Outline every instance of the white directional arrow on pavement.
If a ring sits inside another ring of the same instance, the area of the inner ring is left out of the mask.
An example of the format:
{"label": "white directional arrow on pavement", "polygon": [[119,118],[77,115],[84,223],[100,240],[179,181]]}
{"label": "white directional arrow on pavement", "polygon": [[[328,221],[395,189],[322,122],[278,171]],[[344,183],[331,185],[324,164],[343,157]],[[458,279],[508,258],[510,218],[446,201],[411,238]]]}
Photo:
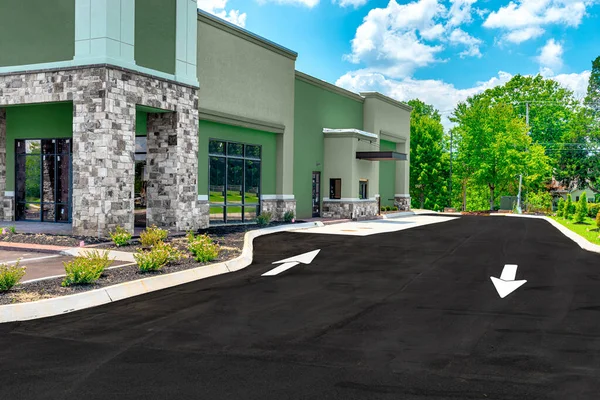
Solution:
{"label": "white directional arrow on pavement", "polygon": [[261,275],[263,276],[271,276],[276,275],[289,269],[301,263],[304,264],[310,264],[314,259],[320,251],[320,249],[309,252],[295,256],[285,259],[273,262],[273,264],[283,264]]}
{"label": "white directional arrow on pavement", "polygon": [[490,277],[500,297],[503,298],[505,297],[523,285],[528,281],[526,280],[515,280],[518,266],[519,265],[507,264],[504,267],[500,278]]}

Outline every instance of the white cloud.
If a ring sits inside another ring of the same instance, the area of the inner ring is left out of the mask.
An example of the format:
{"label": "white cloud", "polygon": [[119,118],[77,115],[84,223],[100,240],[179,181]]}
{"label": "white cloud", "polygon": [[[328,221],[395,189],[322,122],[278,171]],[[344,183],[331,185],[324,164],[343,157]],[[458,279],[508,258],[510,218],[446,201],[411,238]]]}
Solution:
{"label": "white cloud", "polygon": [[436,54],[444,49],[441,45],[429,45],[422,41],[434,38],[443,33],[443,28],[434,21],[445,12],[445,8],[435,0],[419,0],[403,5],[399,5],[396,0],[391,0],[386,8],[376,8],[371,10],[357,30],[352,43],[352,53],[344,57],[354,63],[363,63],[369,68],[393,77],[405,77],[411,75],[417,67],[422,67],[438,61]]}
{"label": "white cloud", "polygon": [[[258,0],[259,5],[260,4],[264,4],[269,2],[279,4],[283,4],[296,5],[305,6],[310,8],[314,7],[320,3],[320,0]],[[348,1],[346,0],[341,0],[344,1]],[[352,2],[351,0],[349,1]]]}
{"label": "white cloud", "polygon": [[245,27],[247,15],[246,13],[242,13],[238,10],[231,10],[227,11],[226,8],[228,0],[197,0],[198,6],[201,9],[241,27]]}
{"label": "white cloud", "polygon": [[369,1],[367,0],[333,0],[331,1],[335,4],[339,4],[339,6],[344,7],[353,6],[351,7],[357,8],[364,5]]}
{"label": "white cloud", "polygon": [[448,26],[459,26],[464,23],[468,23],[472,21],[472,5],[478,0],[450,0],[451,4],[448,16]]}
{"label": "white cloud", "polygon": [[[449,83],[439,80],[428,79],[422,80],[410,78],[398,79],[389,79],[378,73],[360,70],[347,73],[337,80],[336,85],[355,92],[368,91],[378,91],[386,95],[401,101],[408,101],[415,98],[419,98],[426,103],[434,105],[442,113],[442,123],[447,130],[454,125],[447,119],[458,103],[464,101],[469,97],[499,85],[503,85],[514,76],[507,72],[499,71],[497,75],[485,81],[477,82],[471,87],[460,89]],[[563,74],[548,77],[555,80],[565,87],[573,91],[577,98],[582,98],[586,94],[590,71],[583,71],[583,73]]]}
{"label": "white cloud", "polygon": [[575,27],[579,25],[586,14],[587,7],[593,5],[596,0],[521,0],[516,2],[512,1],[507,5],[501,7],[496,11],[491,12],[482,26],[489,28],[501,29],[505,31],[504,39],[512,42],[519,43],[539,36],[545,31],[541,28],[545,25],[554,24]]}
{"label": "white cloud", "polygon": [[481,40],[471,36],[466,32],[458,28],[454,29],[448,38],[451,44],[458,45],[463,45],[468,48],[459,54],[461,58],[468,56],[472,56],[480,58],[482,55],[479,48],[482,42]]}
{"label": "white cloud", "polygon": [[549,39],[546,43],[540,50],[540,55],[536,58],[540,65],[540,68],[542,75],[547,76],[553,75],[553,72],[560,69],[563,63],[562,57],[563,53],[563,48],[561,43],[557,42],[553,39]]}

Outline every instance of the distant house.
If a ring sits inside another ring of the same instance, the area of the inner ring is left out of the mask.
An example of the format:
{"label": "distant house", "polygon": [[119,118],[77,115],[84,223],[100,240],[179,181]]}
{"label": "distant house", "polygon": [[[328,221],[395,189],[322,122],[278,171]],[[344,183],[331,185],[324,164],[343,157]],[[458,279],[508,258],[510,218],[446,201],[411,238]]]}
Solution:
{"label": "distant house", "polygon": [[600,193],[596,193],[588,186],[583,189],[575,189],[569,190],[554,179],[547,187],[553,198],[553,209],[556,210],[558,203],[559,199],[562,198],[566,200],[568,194],[571,194],[572,201],[577,202],[580,198],[585,192],[588,202],[589,203],[600,202]]}

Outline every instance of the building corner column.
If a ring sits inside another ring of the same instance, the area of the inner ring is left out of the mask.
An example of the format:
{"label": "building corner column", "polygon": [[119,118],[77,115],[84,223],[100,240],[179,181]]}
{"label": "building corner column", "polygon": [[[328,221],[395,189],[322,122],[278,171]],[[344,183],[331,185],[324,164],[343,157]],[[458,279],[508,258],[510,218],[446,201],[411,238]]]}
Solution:
{"label": "building corner column", "polygon": [[395,187],[394,204],[398,209],[400,211],[409,211],[411,207],[410,188],[409,184],[410,174],[410,142],[409,139],[396,144],[396,151],[407,155],[407,161],[396,161],[396,176]]}
{"label": "building corner column", "polygon": [[6,128],[6,111],[4,108],[0,108],[0,201],[0,221],[13,221],[14,217],[14,197],[8,196],[6,194],[6,177],[7,167],[6,169],[7,153]]}

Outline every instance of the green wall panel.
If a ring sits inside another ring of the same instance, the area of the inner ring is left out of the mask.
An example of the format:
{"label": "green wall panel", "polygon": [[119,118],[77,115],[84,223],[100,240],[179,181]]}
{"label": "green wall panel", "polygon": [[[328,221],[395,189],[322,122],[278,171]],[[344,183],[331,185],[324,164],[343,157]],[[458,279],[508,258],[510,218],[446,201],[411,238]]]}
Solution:
{"label": "green wall panel", "polygon": [[205,121],[200,121],[199,126],[199,157],[198,194],[208,194],[208,167],[209,163],[208,158],[208,147],[209,139],[220,139],[226,141],[238,142],[246,144],[262,145],[261,180],[261,190],[262,194],[275,194],[276,186],[276,159],[277,155],[276,140],[276,134],[250,129]]}
{"label": "green wall panel", "polygon": [[147,134],[147,112],[142,111],[140,110],[136,110],[136,135],[141,136],[143,136]]}
{"label": "green wall panel", "polygon": [[[379,190],[381,198],[381,206],[393,206],[394,204],[395,187],[396,165],[396,161],[379,161]],[[396,143],[388,141],[382,140],[380,142],[380,151],[396,151]]]}
{"label": "green wall panel", "polygon": [[7,162],[6,191],[15,191],[15,184],[14,180],[15,176],[15,139],[22,139],[66,138],[72,137],[73,122],[73,105],[70,103],[55,103],[51,104],[9,107],[6,108]]}
{"label": "green wall panel", "polygon": [[171,74],[175,74],[176,40],[176,0],[137,0],[135,8],[135,58],[136,64],[145,67]]}
{"label": "green wall panel", "polygon": [[[318,171],[323,172],[324,160],[324,141],[323,128],[341,129],[348,128],[363,129],[363,103],[296,79],[295,84],[294,149],[294,191],[298,218],[310,218],[312,214],[312,171]],[[328,188],[321,175],[322,180],[321,191],[322,197],[327,194]]]}
{"label": "green wall panel", "polygon": [[11,66],[72,60],[74,56],[75,20],[75,0],[1,0],[0,5],[0,66]]}

